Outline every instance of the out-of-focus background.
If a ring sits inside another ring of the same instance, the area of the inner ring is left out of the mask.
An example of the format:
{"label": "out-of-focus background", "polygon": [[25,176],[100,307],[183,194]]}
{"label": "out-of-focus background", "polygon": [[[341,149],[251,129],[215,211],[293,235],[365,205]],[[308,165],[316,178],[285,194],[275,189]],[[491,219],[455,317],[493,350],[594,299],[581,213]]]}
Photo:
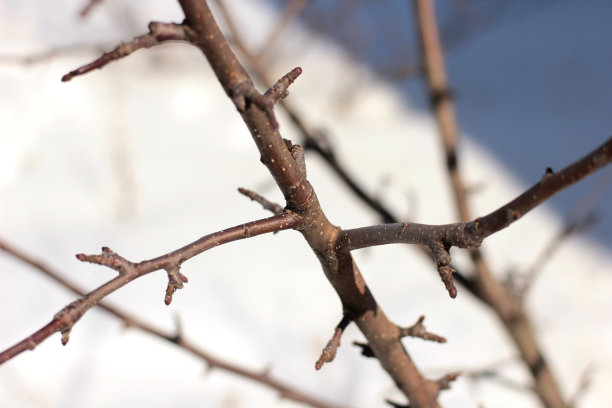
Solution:
{"label": "out-of-focus background", "polygon": [[[186,45],[170,44],[139,52],[85,76],[61,84],[60,76],[145,31],[148,21],[182,21],[177,2],[106,0],[80,20],[81,1],[0,1],[0,209],[0,236],[89,289],[113,277],[112,270],[77,262],[75,253],[96,253],[105,245],[134,262],[155,257],[217,230],[269,215],[261,207],[236,193],[239,186],[251,188],[278,202],[282,198],[262,164],[248,133],[199,51]],[[612,6],[608,1],[509,1],[445,0],[436,2],[447,52],[446,58],[461,127],[460,164],[472,192],[470,198],[476,216],[497,208],[538,180],[548,165],[558,170],[599,145],[612,134],[612,82],[608,74],[612,61]],[[354,178],[403,219],[433,224],[456,221],[436,128],[429,111],[424,81],[417,75],[419,60],[411,2],[310,1],[261,57],[271,76],[279,77],[298,65],[305,71],[291,89],[289,98],[312,128],[322,131]],[[341,316],[340,303],[299,233],[286,232],[233,243],[207,252],[182,266],[190,281],[167,308],[163,303],[167,277],[161,272],[142,278],[108,297],[108,301],[163,329],[172,330],[178,317],[186,337],[220,357],[269,374],[329,401],[357,407],[385,406],[384,399],[404,400],[375,361],[364,359],[350,342],[363,338],[353,326],[347,330],[336,360],[317,373],[313,365]],[[498,276],[520,278],[564,227],[565,221],[595,210],[599,221],[589,231],[566,240],[543,266],[527,297],[528,309],[546,356],[566,396],[574,395],[586,373],[591,382],[578,399],[578,407],[608,407],[612,402],[612,255],[611,169],[604,169],[489,239],[483,247]],[[76,325],[66,348],[60,345],[59,335],[0,367],[0,407],[210,406],[241,407],[299,406],[259,385],[218,370],[207,372],[202,362],[153,337],[126,328],[103,312],[92,310]],[[390,246],[356,252],[358,262],[379,303],[395,323],[409,326],[423,313],[427,328],[448,338],[444,345],[408,340],[404,343],[423,372],[434,378],[454,369],[466,372],[440,400],[444,406],[538,407],[538,401],[519,387],[529,385],[529,376],[495,317],[465,291],[451,301],[430,263],[410,247]],[[0,348],[6,348],[42,326],[74,296],[21,263],[0,252]],[[356,199],[316,155],[307,155],[308,174],[331,221],[345,228],[380,222],[376,215]],[[288,1],[225,1],[250,48],[260,50],[282,17]],[[301,136],[279,111],[282,136],[299,143]],[[491,368],[514,386],[503,385],[496,376],[477,380],[469,376]],[[468,265],[461,251],[453,251],[458,266]]]}

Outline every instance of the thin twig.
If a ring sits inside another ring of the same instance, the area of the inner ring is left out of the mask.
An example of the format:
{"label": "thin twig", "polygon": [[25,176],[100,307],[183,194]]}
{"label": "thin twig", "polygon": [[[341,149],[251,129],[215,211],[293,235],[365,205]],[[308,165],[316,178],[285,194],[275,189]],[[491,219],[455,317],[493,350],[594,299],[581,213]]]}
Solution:
{"label": "thin twig", "polygon": [[149,33],[139,36],[128,42],[123,43],[117,47],[110,51],[105,53],[100,57],[94,61],[68,73],[61,78],[63,82],[69,81],[76,76],[82,75],[96,69],[100,69],[109,63],[125,57],[140,49],[152,47],[170,41],[188,41],[190,36],[188,28],[181,24],[170,24],[158,22],[151,22],[149,25]]}
{"label": "thin twig", "polygon": [[404,243],[428,245],[433,242],[449,246],[468,248],[478,247],[486,237],[507,227],[533,209],[557,193],[574,184],[612,162],[612,137],[603,144],[582,158],[556,173],[546,174],[542,179],[516,198],[494,211],[482,217],[478,217],[472,221],[440,225],[432,225],[413,223],[380,224],[375,226],[344,230],[339,234],[337,244],[342,245],[342,249],[353,250],[372,246],[396,243]]}
{"label": "thin twig", "polygon": [[323,350],[320,357],[315,365],[315,370],[320,370],[325,363],[332,362],[336,356],[337,350],[340,346],[340,340],[342,335],[344,331],[351,321],[348,315],[344,315],[340,322],[338,324],[335,329],[334,334]]}
{"label": "thin twig", "polygon": [[258,203],[265,209],[275,214],[281,214],[284,210],[282,206],[276,203],[270,201],[266,199],[266,198],[255,192],[244,188],[238,188],[238,191],[242,194],[248,197],[252,200]]}
{"label": "thin twig", "polygon": [[62,341],[64,345],[68,342],[71,329],[84,314],[88,310],[109,294],[140,277],[157,270],[164,269],[169,273],[169,282],[165,300],[167,304],[174,289],[179,288],[177,277],[184,282],[178,270],[181,264],[187,260],[207,250],[223,244],[271,232],[299,227],[301,221],[296,217],[289,214],[282,214],[276,216],[240,225],[208,235],[181,248],[162,256],[134,264],[105,247],[101,255],[76,255],[79,260],[107,266],[118,271],[118,276],[66,306],[54,316],[51,322],[20,342],[0,353],[0,365],[25,351],[34,349],[40,343],[58,331],[62,333]]}
{"label": "thin twig", "polygon": [[400,337],[416,337],[424,339],[424,340],[442,343],[446,342],[445,338],[436,334],[427,331],[423,323],[426,316],[423,315],[419,317],[416,323],[411,326],[407,327],[400,328]]}
{"label": "thin twig", "polygon": [[[138,329],[177,346],[199,358],[211,368],[217,368],[254,381],[277,391],[282,397],[306,404],[316,408],[339,408],[339,406],[329,404],[302,392],[296,390],[282,382],[271,378],[267,372],[259,372],[244,368],[216,357],[209,352],[203,350],[184,337],[179,322],[175,334],[165,333],[142,320],[102,301],[95,306],[111,314],[123,322],[125,326]],[[0,250],[29,265],[79,296],[85,296],[86,292],[78,287],[73,283],[64,278],[57,272],[1,239],[0,240]]]}

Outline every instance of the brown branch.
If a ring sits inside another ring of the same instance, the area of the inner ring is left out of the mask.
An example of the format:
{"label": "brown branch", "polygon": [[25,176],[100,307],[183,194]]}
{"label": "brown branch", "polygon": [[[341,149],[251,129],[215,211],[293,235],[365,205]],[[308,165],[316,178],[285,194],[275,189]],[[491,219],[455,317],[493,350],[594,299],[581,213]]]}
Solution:
{"label": "brown branch", "polygon": [[387,224],[344,230],[338,236],[337,245],[339,250],[353,250],[372,246],[396,243],[406,243],[427,245],[441,243],[444,247],[453,246],[464,248],[474,248],[479,246],[485,238],[507,227],[519,219],[528,212],[560,191],[574,184],[612,162],[612,137],[603,144],[589,154],[558,172],[545,175],[541,180],[516,198],[493,212],[469,222],[440,225],[432,225],[412,223],[403,223]]}
{"label": "brown branch", "polygon": [[[287,113],[294,126],[298,129],[302,136],[304,141],[303,145],[304,149],[316,152],[330,167],[341,179],[354,194],[367,205],[379,214],[383,222],[397,222],[397,220],[387,208],[377,199],[365,191],[354,179],[340,162],[330,145],[323,142],[321,135],[311,130],[302,117],[289,101],[285,100],[281,100],[279,104]],[[224,4],[224,1],[220,0],[217,3],[220,12],[230,32],[233,43],[246,60],[250,69],[258,80],[268,86],[272,83],[263,66],[258,59],[246,46],[230,14]]]}
{"label": "brown branch", "polygon": [[270,201],[266,199],[266,198],[255,192],[244,188],[238,188],[238,191],[242,194],[248,197],[252,200],[258,203],[265,209],[275,214],[281,214],[284,210],[282,206],[276,203]]}
{"label": "brown branch", "polygon": [[397,327],[391,323],[377,304],[349,253],[337,254],[333,244],[340,229],[332,224],[326,217],[311,186],[304,173],[300,170],[276,128],[271,124],[265,111],[254,103],[245,103],[245,109],[241,109],[240,101],[251,100],[256,94],[252,81],[233,53],[220,31],[205,0],[178,0],[186,16],[185,22],[195,32],[194,42],[206,57],[225,91],[233,101],[250,131],[261,155],[261,160],[268,169],[282,192],[287,202],[287,208],[303,219],[300,231],[320,261],[326,275],[338,294],[347,313],[355,317],[354,321],[366,337],[379,362],[414,405],[426,408],[438,406],[436,399],[439,389],[438,385],[425,379],[410,358],[397,336]]}
{"label": "brown branch", "polygon": [[[96,305],[101,299],[132,281],[142,276],[157,270],[164,269],[169,273],[170,286],[178,287],[178,282],[172,282],[179,275],[170,276],[177,273],[179,266],[187,260],[207,250],[220,245],[238,240],[272,232],[299,227],[301,221],[295,216],[288,214],[284,214],[244,224],[214,233],[201,238],[179,249],[159,257],[137,263],[133,263],[123,258],[105,246],[101,255],[76,255],[79,260],[103,265],[119,271],[119,276],[109,281],[68,305],[55,315],[50,323],[10,348],[0,353],[0,365],[26,350],[31,350],[59,330],[62,334],[62,341],[64,345],[68,342],[71,329],[87,310]],[[172,299],[168,289],[166,295],[166,304]]]}
{"label": "brown branch", "polygon": [[69,81],[76,76],[82,75],[96,69],[100,69],[109,63],[125,57],[140,49],[152,47],[170,41],[189,41],[190,37],[189,31],[184,25],[178,24],[170,24],[158,22],[151,22],[149,25],[149,33],[139,36],[128,42],[123,43],[111,51],[105,53],[100,57],[94,61],[68,73],[61,78],[63,82]]}
{"label": "brown branch", "polygon": [[[211,368],[217,368],[254,381],[277,391],[282,397],[306,404],[316,408],[339,408],[338,406],[329,404],[294,389],[288,385],[272,378],[267,373],[247,369],[220,359],[208,352],[203,350],[183,336],[178,323],[176,333],[166,333],[127,313],[102,301],[95,306],[120,319],[128,327],[135,328],[175,345],[192,354],[203,361]],[[86,292],[64,278],[58,273],[32,257],[0,239],[0,250],[29,265],[79,296],[85,296]]]}

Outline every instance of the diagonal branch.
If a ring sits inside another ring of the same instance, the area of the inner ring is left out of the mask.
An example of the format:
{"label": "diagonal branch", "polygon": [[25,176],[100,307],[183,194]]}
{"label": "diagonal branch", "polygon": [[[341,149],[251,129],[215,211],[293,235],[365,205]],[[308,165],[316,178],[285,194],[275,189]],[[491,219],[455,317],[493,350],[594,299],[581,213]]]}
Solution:
{"label": "diagonal branch", "polygon": [[369,344],[381,365],[393,379],[398,387],[414,405],[426,408],[439,406],[436,400],[440,389],[437,383],[425,379],[407,353],[397,335],[398,328],[388,319],[375,301],[350,253],[337,253],[333,245],[340,229],[332,224],[326,217],[304,172],[300,170],[276,128],[271,124],[265,111],[254,103],[246,104],[244,110],[236,103],[255,92],[252,81],[238,61],[218,27],[206,2],[201,0],[178,0],[186,16],[186,22],[195,33],[194,42],[206,57],[225,91],[233,101],[251,133],[260,153],[263,164],[267,167],[287,201],[287,208],[302,218],[300,231],[321,263],[326,276],[340,297],[344,310],[350,315],[368,340]]}
{"label": "diagonal branch", "polygon": [[[612,138],[584,157],[560,171],[555,173],[546,173],[539,182],[510,202],[487,215],[468,222],[440,225],[431,225],[412,223],[405,223],[385,224],[346,230],[341,231],[336,242],[336,249],[347,251],[374,246],[395,243],[401,243],[420,244],[430,246],[441,245],[445,248],[452,246],[464,248],[477,248],[486,237],[506,227],[555,194],[584,178],[612,162]],[[442,265],[447,266],[448,262]]]}
{"label": "diagonal branch", "polygon": [[150,48],[163,43],[173,41],[189,41],[190,35],[188,28],[181,24],[170,24],[158,22],[151,22],[149,25],[149,33],[139,36],[128,42],[123,43],[114,49],[105,53],[100,57],[94,61],[68,73],[61,78],[63,82],[69,81],[76,76],[82,75],[96,69],[100,69],[109,63],[125,57],[143,48]]}
{"label": "diagonal branch", "polygon": [[[179,266],[185,261],[207,250],[223,244],[267,233],[299,227],[301,223],[300,219],[290,214],[285,213],[280,215],[244,224],[214,233],[201,238],[181,248],[162,256],[150,260],[134,263],[127,260],[105,247],[101,255],[76,255],[79,260],[107,266],[118,271],[118,276],[71,303],[58,312],[48,324],[20,342],[0,353],[0,365],[27,350],[32,350],[39,344],[58,331],[62,333],[62,344],[67,344],[71,329],[87,310],[96,305],[101,299],[132,281],[146,274],[162,269],[168,271],[170,283],[169,288],[177,283],[172,281],[177,277],[170,275],[178,272]],[[168,295],[169,289],[166,295],[166,303],[169,303]]]}
{"label": "diagonal branch", "polygon": [[[123,321],[126,327],[136,328],[177,346],[199,358],[211,368],[217,368],[252,380],[258,383],[276,390],[282,397],[306,404],[316,408],[340,408],[324,402],[314,397],[297,390],[278,380],[273,379],[265,372],[259,372],[247,369],[223,360],[200,348],[192,342],[184,338],[180,331],[176,334],[166,333],[116,307],[109,305],[102,301],[95,306]],[[58,273],[42,263],[2,240],[0,240],[0,250],[29,265],[79,296],[85,296],[86,292],[64,278]]]}

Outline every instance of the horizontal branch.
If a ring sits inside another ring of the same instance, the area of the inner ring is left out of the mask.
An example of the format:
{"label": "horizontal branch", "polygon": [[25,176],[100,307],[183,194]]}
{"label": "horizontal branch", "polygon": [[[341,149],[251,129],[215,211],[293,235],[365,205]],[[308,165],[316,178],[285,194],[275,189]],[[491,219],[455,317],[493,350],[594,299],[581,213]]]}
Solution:
{"label": "horizontal branch", "polygon": [[132,281],[144,275],[164,268],[169,276],[169,282],[166,294],[166,304],[170,303],[172,292],[178,288],[182,287],[182,282],[186,282],[186,278],[179,272],[180,265],[185,261],[211,248],[227,243],[267,233],[298,227],[301,223],[300,219],[287,213],[240,225],[205,236],[179,249],[159,257],[134,264],[107,248],[103,248],[103,253],[99,255],[76,255],[79,260],[107,266],[120,272],[118,276],[71,303],[58,312],[48,324],[23,340],[6,350],[0,353],[0,365],[26,350],[33,350],[36,346],[56,332],[62,332],[62,344],[67,344],[71,329],[87,310],[96,305],[101,299]]}
{"label": "horizontal branch", "polygon": [[[224,370],[242,377],[247,378],[276,390],[282,397],[306,404],[316,408],[332,408],[337,407],[319,400],[309,395],[294,389],[282,382],[271,378],[267,372],[259,372],[247,369],[220,359],[187,340],[179,333],[172,334],[166,333],[123,311],[102,301],[95,306],[122,320],[126,327],[135,328],[171,343],[194,355],[206,363],[209,367]],[[83,296],[87,293],[74,284],[60,276],[60,274],[0,239],[0,249],[34,268],[77,295]]]}
{"label": "horizontal branch", "polygon": [[403,223],[385,224],[346,230],[341,231],[336,242],[336,249],[348,251],[373,246],[395,243],[403,243],[429,245],[433,243],[441,243],[446,247],[454,246],[464,248],[477,248],[485,238],[498,231],[505,228],[550,197],[612,162],[612,137],[591,153],[560,171],[556,173],[549,169],[539,182],[512,201],[487,215],[468,222],[440,225],[432,225],[412,223]]}
{"label": "horizontal branch", "polygon": [[136,37],[132,40],[121,44],[113,50],[106,52],[100,57],[94,61],[68,73],[61,78],[63,82],[70,81],[73,77],[85,74],[96,69],[100,69],[111,62],[125,57],[140,49],[152,47],[170,41],[189,41],[191,37],[189,28],[180,24],[172,24],[157,22],[151,22],[148,27],[150,33]]}

